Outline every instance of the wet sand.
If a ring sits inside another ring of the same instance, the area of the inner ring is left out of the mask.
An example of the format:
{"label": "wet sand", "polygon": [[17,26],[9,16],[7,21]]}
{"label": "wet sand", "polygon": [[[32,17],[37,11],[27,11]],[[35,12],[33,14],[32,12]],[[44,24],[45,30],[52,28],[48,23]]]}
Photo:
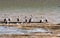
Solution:
{"label": "wet sand", "polygon": [[60,38],[60,37],[58,37],[50,35],[0,35],[0,38]]}
{"label": "wet sand", "polygon": [[[30,24],[22,24],[20,25],[19,24],[17,25],[15,24],[16,26],[11,25],[10,27],[9,25],[6,25],[5,26],[3,25],[3,26],[0,26],[1,27],[0,32],[2,32],[0,35],[1,38],[45,38],[46,37],[46,38],[60,38],[60,35],[59,34],[60,34],[60,30],[56,30],[59,29],[58,27],[54,27],[54,26],[59,26],[55,24],[40,24],[40,23],[37,23],[37,24],[36,23],[34,24],[34,23],[30,25]],[[23,26],[23,27],[19,27],[19,26]],[[51,26],[47,28],[47,26]],[[5,33],[5,31],[7,32]],[[6,29],[4,30],[4,29]],[[43,32],[43,31],[45,31]],[[42,26],[42,27],[41,27]],[[45,26],[46,26],[46,27]],[[53,26],[53,27],[52,26]],[[2,29],[3,29],[3,30]],[[19,31],[20,30],[20,31]],[[30,31],[30,32],[29,31]],[[4,33],[3,33],[4,32]],[[29,32],[29,33],[28,32]],[[3,33],[3,34],[2,33]],[[5,33],[5,34],[4,34]]]}

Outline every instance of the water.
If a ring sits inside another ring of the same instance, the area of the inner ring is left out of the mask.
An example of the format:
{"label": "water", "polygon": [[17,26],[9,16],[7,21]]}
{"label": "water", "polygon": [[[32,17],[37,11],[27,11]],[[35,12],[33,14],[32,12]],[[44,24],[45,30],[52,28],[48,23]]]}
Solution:
{"label": "water", "polygon": [[15,27],[10,27],[4,26],[0,26],[0,34],[29,34],[33,32],[43,32],[41,33],[46,32],[50,32],[48,30],[41,28],[37,28],[30,30],[19,29]]}
{"label": "water", "polygon": [[[24,16],[24,14],[29,16],[30,12],[34,17],[36,13],[37,16],[38,14],[41,15],[42,14],[42,15],[46,15],[47,18],[49,18],[48,21],[51,21],[51,24],[53,21],[54,23],[60,23],[60,0],[0,0],[0,18],[6,18],[6,17],[11,17],[13,19],[13,17],[15,17],[15,16],[20,16],[21,13],[21,17],[23,15]],[[56,19],[56,18],[58,18]],[[34,15],[33,14],[34,14]],[[53,18],[52,17],[53,17]],[[50,19],[51,18],[51,19]]]}
{"label": "water", "polygon": [[[12,13],[12,12],[17,13],[50,13],[56,11],[59,11],[60,13],[60,0],[0,0],[0,13]],[[2,11],[3,12],[1,12],[1,11]],[[58,12],[56,12],[56,13],[57,13]]]}

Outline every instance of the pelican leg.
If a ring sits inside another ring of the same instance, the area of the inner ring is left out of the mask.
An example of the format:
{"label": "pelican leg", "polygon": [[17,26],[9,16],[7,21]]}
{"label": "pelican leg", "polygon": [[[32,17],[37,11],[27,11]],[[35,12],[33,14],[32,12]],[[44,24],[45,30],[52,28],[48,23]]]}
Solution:
{"label": "pelican leg", "polygon": [[42,20],[40,20],[40,23],[42,23]]}

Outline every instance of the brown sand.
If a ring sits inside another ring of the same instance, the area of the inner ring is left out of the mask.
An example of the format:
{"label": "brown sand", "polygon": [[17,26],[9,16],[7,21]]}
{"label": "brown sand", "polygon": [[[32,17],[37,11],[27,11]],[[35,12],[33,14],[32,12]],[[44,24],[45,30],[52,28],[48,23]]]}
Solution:
{"label": "brown sand", "polygon": [[55,24],[43,23],[26,23],[22,24],[0,24],[0,26],[6,26],[19,28],[25,29],[29,29],[38,28],[42,28],[51,29],[60,29],[59,26],[60,28],[60,25]]}
{"label": "brown sand", "polygon": [[0,38],[60,38],[60,37],[59,37],[52,35],[35,35],[37,34],[41,34],[39,33],[33,33],[33,35],[26,35],[28,34],[24,35],[14,35],[16,34],[12,35],[14,34],[10,35],[6,34],[2,35],[0,35]]}

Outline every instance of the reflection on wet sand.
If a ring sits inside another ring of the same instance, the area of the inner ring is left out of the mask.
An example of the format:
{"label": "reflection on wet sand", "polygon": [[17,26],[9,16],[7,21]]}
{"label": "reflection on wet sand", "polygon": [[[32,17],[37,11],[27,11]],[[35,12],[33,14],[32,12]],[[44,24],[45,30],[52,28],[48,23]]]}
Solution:
{"label": "reflection on wet sand", "polygon": [[45,33],[49,33],[51,32],[46,29],[40,28],[35,28],[30,30],[20,29],[19,29],[15,27],[10,27],[4,26],[0,26],[0,34],[28,34],[36,32]]}

